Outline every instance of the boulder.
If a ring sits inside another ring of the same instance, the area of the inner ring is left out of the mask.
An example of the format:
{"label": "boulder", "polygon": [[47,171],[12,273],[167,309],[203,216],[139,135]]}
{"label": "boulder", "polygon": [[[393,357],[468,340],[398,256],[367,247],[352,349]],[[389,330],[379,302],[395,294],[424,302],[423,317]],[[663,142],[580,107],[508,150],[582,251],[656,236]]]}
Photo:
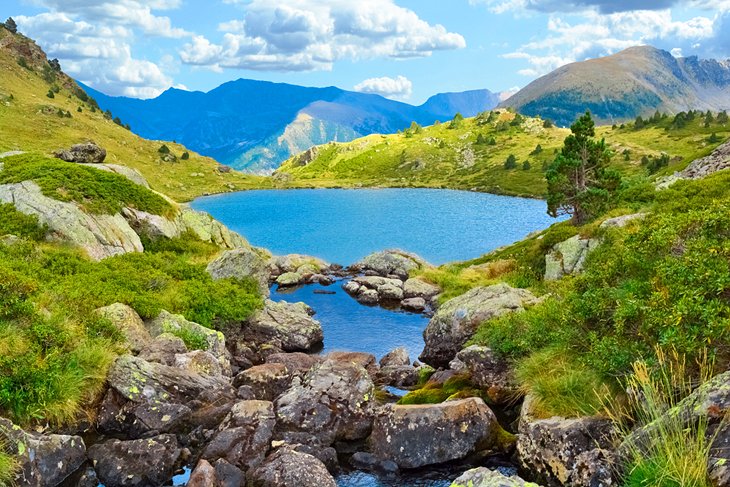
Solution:
{"label": "boulder", "polygon": [[380,298],[379,297],[377,290],[372,289],[368,289],[362,286],[356,297],[356,298],[361,304],[368,305],[374,305],[378,303]]}
{"label": "boulder", "polygon": [[509,312],[522,311],[524,307],[536,303],[537,299],[529,290],[513,288],[506,284],[502,283],[486,287],[475,288],[462,295],[452,299],[443,304],[436,312],[424,331],[425,348],[420,357],[422,361],[436,367],[445,367],[463,347],[467,340],[471,338],[480,324],[485,321]]}
{"label": "boulder", "polygon": [[425,300],[430,300],[441,292],[441,289],[437,286],[426,282],[418,278],[410,278],[403,283],[404,298],[422,298]]}
{"label": "boulder", "polygon": [[506,448],[509,434],[500,427],[494,414],[482,400],[477,397],[431,405],[401,405],[391,406],[375,420],[369,441],[370,451],[382,459],[394,461],[401,468],[415,468],[462,459],[471,454],[485,450],[500,451]]}
{"label": "boulder", "polygon": [[130,167],[116,164],[110,164],[96,164],[92,166],[96,169],[115,173],[125,177],[129,180],[150,190],[150,185],[144,176],[137,170]]}
{"label": "boulder", "polygon": [[138,357],[147,361],[161,364],[171,366],[175,364],[176,355],[185,353],[188,351],[182,339],[169,333],[162,333],[146,344],[139,353]]}
{"label": "boulder", "polygon": [[[194,470],[193,470],[187,483],[187,487],[240,487],[245,486],[245,473],[238,468],[234,466],[222,459],[220,459],[212,465],[204,459],[200,459]],[[97,487],[96,483],[93,487]]]}
{"label": "boulder", "polygon": [[298,254],[290,254],[282,256],[275,256],[270,259],[268,264],[271,275],[276,276],[287,273],[298,273],[303,274],[310,273],[314,274],[322,272],[330,268],[329,264],[321,259],[315,257]]}
{"label": "boulder", "polygon": [[195,468],[191,473],[190,477],[187,483],[187,487],[216,487],[218,484],[218,478],[214,467],[209,462],[202,458],[197,464]]}
{"label": "boulder", "polygon": [[234,379],[233,384],[235,387],[246,386],[250,386],[253,394],[256,399],[270,401],[274,400],[289,387],[292,377],[285,365],[278,363],[268,363],[252,367],[239,373]]}
{"label": "boulder", "polygon": [[3,441],[6,451],[19,462],[19,470],[16,476],[15,484],[32,486],[36,487],[57,486],[77,470],[86,460],[86,449],[83,439],[77,436],[50,434],[39,434],[26,432],[6,419],[0,417],[0,437]]}
{"label": "boulder", "polygon": [[312,318],[313,311],[310,307],[303,303],[276,302],[267,300],[263,309],[257,312],[243,325],[243,335],[259,344],[270,344],[288,352],[309,350],[323,341],[324,336],[320,323]]}
{"label": "boulder", "polygon": [[360,276],[354,278],[353,281],[354,282],[369,289],[373,289],[377,290],[381,287],[388,287],[397,288],[402,290],[403,286],[403,280],[377,276]]}
{"label": "boulder", "polygon": [[417,313],[421,313],[425,311],[427,307],[427,303],[425,299],[420,297],[413,298],[407,298],[401,301],[401,306],[403,309]]}
{"label": "boulder", "polygon": [[83,249],[91,259],[97,260],[130,252],[143,252],[143,247],[139,237],[122,215],[99,215],[86,213],[75,202],[62,202],[43,195],[39,186],[33,180],[19,183],[0,185],[0,203],[12,203],[22,213],[36,216],[40,224],[48,226],[48,237],[54,240],[69,243]]}
{"label": "boulder", "polygon": [[472,345],[458,352],[455,359],[460,361],[470,375],[472,384],[486,391],[489,398],[494,404],[505,404],[515,399],[519,394],[519,387],[514,378],[511,365],[504,359],[499,357],[488,347]]}
{"label": "boulder", "polygon": [[622,228],[634,221],[644,219],[647,215],[647,213],[637,213],[633,214],[629,214],[607,219],[601,223],[600,228]]}
{"label": "boulder", "polygon": [[219,426],[211,441],[207,445],[202,456],[206,460],[213,461],[219,459],[224,459],[229,463],[245,471],[258,465],[263,461],[268,450],[276,422],[273,405],[270,401],[249,400],[236,403],[228,415]]}
{"label": "boulder", "polygon": [[318,355],[312,355],[301,352],[291,352],[289,353],[278,353],[267,356],[266,363],[277,364],[283,364],[291,375],[304,376],[313,366],[322,362],[323,358]]}
{"label": "boulder", "polygon": [[239,234],[230,230],[224,225],[216,220],[206,213],[196,211],[185,205],[181,205],[179,213],[176,220],[177,225],[185,231],[190,231],[202,241],[212,243],[222,248],[229,249],[246,248],[250,248],[249,243]]}
{"label": "boulder", "polygon": [[292,287],[304,284],[305,279],[301,273],[297,272],[288,272],[277,276],[275,283],[280,287]]}
{"label": "boulder", "polygon": [[378,384],[392,386],[398,388],[406,388],[415,386],[419,380],[419,370],[409,365],[395,365],[382,367],[377,374],[377,380]]}
{"label": "boulder", "polygon": [[389,352],[380,359],[379,363],[381,367],[394,366],[406,366],[410,365],[410,358],[407,349],[404,347],[399,347]]}
{"label": "boulder", "polygon": [[356,440],[365,438],[369,433],[372,425],[374,394],[374,385],[367,371],[362,367],[353,363],[329,359],[311,369],[300,384],[295,380],[290,389],[280,396],[276,402],[278,423],[277,427],[282,431],[300,432],[309,434],[325,446],[331,445],[335,440]]}
{"label": "boulder", "polygon": [[369,255],[353,267],[367,273],[369,272],[379,276],[388,277],[393,276],[405,281],[409,276],[409,272],[428,266],[426,262],[418,256],[399,250],[387,250]]}
{"label": "boulder", "polygon": [[268,457],[264,463],[248,473],[248,486],[253,487],[336,487],[335,481],[323,463],[312,455],[296,451],[290,448],[280,448]]}
{"label": "boulder", "polygon": [[224,251],[220,256],[208,264],[206,271],[215,279],[234,278],[238,279],[253,278],[258,284],[260,290],[264,296],[269,296],[269,270],[266,261],[253,249],[249,247],[242,247],[232,250]]}
{"label": "boulder", "polygon": [[328,359],[343,363],[353,364],[361,367],[367,370],[369,374],[373,377],[378,373],[378,366],[374,355],[366,352],[357,352],[335,351],[327,354],[326,359]]}
{"label": "boulder", "polygon": [[473,469],[469,470],[456,479],[451,485],[451,487],[541,487],[537,484],[528,482],[517,476],[506,476],[497,470],[493,470],[483,467]]}
{"label": "boulder", "polygon": [[[529,472],[542,483],[549,486],[580,485],[571,482],[579,478],[590,477],[581,473],[585,465],[586,456],[580,456],[597,449],[612,450],[615,432],[613,422],[609,419],[598,417],[589,417],[570,419],[556,417],[527,423],[518,436],[516,455],[521,468]],[[588,484],[584,487],[589,487],[594,484]],[[600,468],[597,464],[593,468]]]}
{"label": "boulder", "polygon": [[600,243],[597,239],[585,239],[577,235],[560,243],[556,244],[546,256],[546,267],[544,280],[556,280],[568,275],[577,274],[583,271],[585,261],[590,252],[596,248]]}
{"label": "boulder", "polygon": [[174,435],[167,434],[145,439],[122,441],[115,439],[96,444],[89,448],[88,455],[92,462],[100,480],[107,487],[136,486],[144,487],[163,484],[171,479],[174,473],[181,455],[181,450]]}
{"label": "boulder", "polygon": [[123,208],[122,215],[138,235],[154,240],[161,238],[166,238],[170,239],[179,237],[184,230],[179,227],[176,220],[172,220],[160,215],[157,215],[131,208]]}
{"label": "boulder", "polygon": [[181,368],[189,372],[205,375],[219,376],[223,375],[221,366],[215,356],[208,352],[200,350],[196,350],[189,352],[175,355],[174,361],[172,365],[175,367]]}
{"label": "boulder", "polygon": [[361,288],[361,285],[354,281],[349,281],[343,285],[343,289],[349,294],[353,296],[356,296],[359,292]]}
{"label": "boulder", "polygon": [[133,353],[139,353],[152,339],[141,318],[131,307],[121,303],[115,303],[108,306],[97,309],[96,312],[103,317],[109,320],[117,329],[121,331],[129,345],[130,349]]}
{"label": "boulder", "polygon": [[401,301],[403,298],[403,291],[402,286],[399,286],[391,284],[385,284],[378,287],[377,290],[380,301]]}
{"label": "boulder", "polygon": [[230,354],[226,348],[225,337],[221,332],[203,326],[197,323],[186,320],[182,315],[176,315],[163,310],[156,318],[146,323],[147,328],[153,336],[158,336],[164,333],[169,333],[174,334],[182,332],[190,333],[204,338],[207,345],[206,351],[215,357],[220,365],[222,373],[226,375],[231,375]]}
{"label": "boulder", "polygon": [[398,465],[389,460],[380,460],[377,456],[372,454],[373,453],[359,451],[353,454],[350,459],[350,465],[359,470],[379,472],[390,474],[398,473]]}
{"label": "boulder", "polygon": [[103,163],[107,154],[105,149],[92,142],[86,142],[88,143],[76,144],[69,149],[62,149],[55,152],[53,156],[67,162],[71,162],[93,164],[98,164]]}

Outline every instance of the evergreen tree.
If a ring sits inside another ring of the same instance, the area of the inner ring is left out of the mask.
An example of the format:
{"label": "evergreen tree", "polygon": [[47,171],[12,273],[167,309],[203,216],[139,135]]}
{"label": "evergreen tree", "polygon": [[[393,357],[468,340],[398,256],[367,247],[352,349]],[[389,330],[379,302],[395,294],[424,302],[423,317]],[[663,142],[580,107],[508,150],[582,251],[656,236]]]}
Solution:
{"label": "evergreen tree", "polygon": [[455,129],[460,128],[463,122],[464,118],[462,114],[460,113],[456,113],[456,114],[452,120],[448,128],[451,129]]}
{"label": "evergreen tree", "polygon": [[722,110],[718,115],[715,121],[719,124],[726,124],[728,121],[728,115],[726,110]]}
{"label": "evergreen tree", "polygon": [[510,154],[507,158],[504,163],[504,168],[510,170],[508,169],[513,169],[517,167],[517,161],[516,157],[512,154]]}
{"label": "evergreen tree", "polygon": [[545,119],[543,123],[543,128],[549,129],[554,127],[554,123],[549,119]]}
{"label": "evergreen tree", "polygon": [[561,215],[571,215],[575,224],[582,224],[600,212],[607,204],[611,194],[620,184],[620,175],[615,171],[608,168],[611,155],[604,140],[595,140],[595,125],[589,111],[571,126],[571,134],[565,139],[563,148],[549,168],[546,175],[548,190],[547,198],[548,214],[554,217]]}
{"label": "evergreen tree", "polygon": [[525,160],[522,165],[522,169],[526,171],[531,169],[531,164],[529,160]]}
{"label": "evergreen tree", "polygon": [[188,160],[190,156],[188,152],[186,151],[181,155],[181,159],[184,160]]}

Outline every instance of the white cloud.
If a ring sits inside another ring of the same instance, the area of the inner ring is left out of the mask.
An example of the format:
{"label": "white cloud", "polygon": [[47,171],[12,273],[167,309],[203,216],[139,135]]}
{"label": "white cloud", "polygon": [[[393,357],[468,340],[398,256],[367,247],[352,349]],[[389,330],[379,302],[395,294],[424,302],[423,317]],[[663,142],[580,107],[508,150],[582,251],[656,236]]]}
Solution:
{"label": "white cloud", "polygon": [[407,100],[412,94],[413,84],[409,79],[400,75],[395,78],[385,77],[372,78],[367,79],[354,86],[354,91],[365,93],[378,94],[387,98],[399,100]]}
{"label": "white cloud", "polygon": [[379,57],[404,58],[431,56],[434,51],[464,48],[467,44],[460,34],[448,32],[442,25],[431,25],[417,16],[413,11],[396,5],[393,0],[371,0],[367,2],[352,2],[348,0],[282,0],[275,2],[264,0],[223,0],[227,3],[243,5],[243,18],[221,23],[218,28],[225,33],[221,41],[214,43],[206,38],[195,38],[183,47],[180,56],[184,63],[217,69],[228,68],[287,71],[330,70],[335,61],[343,59],[354,60]]}
{"label": "white cloud", "polygon": [[16,20],[22,32],[37,40],[50,57],[59,58],[65,71],[73,77],[106,93],[144,98],[156,96],[174,83],[161,66],[175,69],[174,60],[165,55],[158,64],[132,56],[132,47],[136,36],[177,38],[190,35],[185,30],[174,27],[168,17],[155,15],[153,11],[179,8],[181,0],[153,0],[149,1],[133,0],[32,0],[34,5],[50,10],[34,16],[17,16]]}
{"label": "white cloud", "polygon": [[531,10],[546,13],[572,13],[583,10],[592,10],[604,13],[611,13],[635,11],[647,11],[667,9],[674,6],[683,6],[700,9],[711,10],[722,10],[730,8],[730,0],[469,0],[470,5],[487,5],[492,12],[499,14],[507,12],[516,12]]}

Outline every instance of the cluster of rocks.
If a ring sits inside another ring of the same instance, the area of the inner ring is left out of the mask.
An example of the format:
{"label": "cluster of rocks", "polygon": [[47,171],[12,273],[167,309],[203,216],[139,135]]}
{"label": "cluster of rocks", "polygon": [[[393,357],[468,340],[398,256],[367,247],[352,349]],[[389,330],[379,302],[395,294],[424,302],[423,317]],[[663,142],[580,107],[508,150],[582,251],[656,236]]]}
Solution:
{"label": "cluster of rocks", "polygon": [[718,171],[730,168],[730,140],[716,148],[709,156],[695,160],[684,170],[680,173],[680,177],[686,179],[699,179],[714,173]]}
{"label": "cluster of rocks", "polygon": [[346,292],[363,304],[368,305],[399,306],[404,309],[416,312],[424,312],[435,307],[435,298],[441,292],[440,288],[421,279],[408,277],[412,271],[424,268],[429,265],[417,256],[397,250],[389,250],[369,255],[360,262],[350,267],[347,271],[357,274],[362,274],[345,283],[343,287]]}
{"label": "cluster of rocks", "polygon": [[289,255],[273,257],[268,263],[271,282],[276,283],[280,288],[292,287],[307,284],[319,284],[327,286],[332,284],[340,277],[345,275],[342,270],[342,267],[336,264],[330,264],[319,258],[297,254],[289,254]]}

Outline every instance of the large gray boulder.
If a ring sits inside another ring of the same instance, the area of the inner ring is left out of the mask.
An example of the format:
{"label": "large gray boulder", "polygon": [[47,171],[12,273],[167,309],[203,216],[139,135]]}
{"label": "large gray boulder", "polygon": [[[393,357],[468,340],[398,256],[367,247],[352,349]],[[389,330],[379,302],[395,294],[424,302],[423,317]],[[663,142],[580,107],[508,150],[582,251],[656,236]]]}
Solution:
{"label": "large gray boulder", "polygon": [[206,270],[215,279],[233,278],[240,279],[251,278],[256,281],[263,296],[269,296],[269,269],[267,264],[263,257],[251,247],[241,247],[236,249],[225,251],[213,261],[209,263]]}
{"label": "large gray boulder", "polygon": [[372,425],[375,388],[370,376],[363,367],[345,361],[327,360],[321,364],[314,366],[301,382],[296,379],[290,388],[276,400],[276,406],[278,422],[277,427],[280,431],[301,432],[310,435],[326,446],[337,440],[357,440],[365,438],[369,433]]}
{"label": "large gray boulder", "polygon": [[309,454],[300,452],[290,448],[280,448],[268,457],[264,463],[248,473],[248,487],[336,487],[336,483],[324,464],[320,460]]}
{"label": "large gray boulder", "polygon": [[422,361],[436,367],[447,367],[449,363],[465,344],[474,334],[477,328],[481,323],[490,319],[510,312],[521,311],[527,306],[537,303],[538,299],[529,290],[513,288],[506,284],[502,283],[492,286],[475,288],[462,295],[448,301],[439,308],[424,331],[425,348],[420,357]]}
{"label": "large gray boulder", "polygon": [[286,352],[307,351],[323,341],[324,335],[320,322],[312,318],[313,310],[304,303],[296,303],[278,302],[267,300],[263,309],[256,312],[243,326],[243,333],[246,339],[258,344],[273,345]]}
{"label": "large gray boulder", "polygon": [[366,273],[386,277],[393,277],[404,281],[408,279],[410,272],[429,266],[426,262],[416,255],[399,250],[386,250],[366,256],[363,260],[352,267]]}
{"label": "large gray boulder", "polygon": [[73,244],[84,249],[91,259],[97,260],[130,252],[142,252],[143,247],[139,237],[122,215],[94,215],[86,213],[74,202],[62,202],[43,195],[40,188],[35,182],[27,181],[19,183],[0,185],[0,203],[13,203],[17,210],[23,213],[36,216],[40,224],[46,225],[49,229],[48,238]]}
{"label": "large gray boulder", "polygon": [[69,162],[92,164],[98,164],[103,163],[107,155],[106,150],[99,146],[93,142],[85,142],[87,143],[75,144],[69,149],[62,149],[55,152],[54,156],[59,159]]}
{"label": "large gray boulder", "polygon": [[422,298],[425,300],[429,301],[440,293],[441,289],[437,286],[424,281],[424,280],[417,278],[410,278],[403,283],[404,298]]}
{"label": "large gray boulder", "polygon": [[589,417],[570,419],[555,417],[526,423],[518,436],[516,455],[521,468],[529,472],[543,484],[549,486],[578,486],[591,487],[595,485],[612,486],[611,479],[614,470],[610,463],[612,456],[594,450],[612,451],[615,433],[613,421],[599,417]]}
{"label": "large gray boulder", "polygon": [[149,344],[152,338],[143,321],[136,311],[129,306],[121,303],[115,303],[108,306],[97,309],[96,312],[101,316],[109,320],[124,336],[130,348],[133,353],[139,353],[143,348]]}
{"label": "large gray boulder", "polygon": [[111,172],[125,177],[129,180],[150,190],[150,185],[144,176],[137,170],[130,167],[117,164],[110,164],[94,164],[92,167],[96,169]]}
{"label": "large gray boulder", "polygon": [[210,443],[205,448],[203,458],[209,461],[224,459],[231,464],[245,471],[258,465],[263,461],[268,450],[276,422],[273,404],[267,401],[250,400],[236,403],[228,415],[218,428]]}
{"label": "large gray boulder", "polygon": [[7,419],[0,418],[0,436],[8,453],[14,457],[19,463],[19,469],[15,481],[16,485],[39,487],[54,487],[60,484],[80,467],[86,460],[86,449],[83,439],[78,436],[47,434],[37,434],[24,431]]}
{"label": "large gray boulder", "polygon": [[517,476],[507,476],[496,470],[491,470],[484,467],[481,467],[469,470],[455,480],[450,487],[540,487],[537,483],[528,482]]}
{"label": "large gray boulder", "polygon": [[[511,364],[503,358],[496,355],[490,348],[476,345],[471,345],[458,352],[455,359],[456,363],[463,367],[464,371],[468,372],[472,383],[486,392],[493,404],[506,404],[519,396],[519,387],[514,377]],[[451,368],[454,369],[455,362],[451,362]]]}
{"label": "large gray boulder", "polygon": [[467,399],[430,405],[401,405],[391,406],[382,414],[376,418],[369,441],[370,450],[381,459],[394,461],[401,468],[416,468],[461,459],[473,453],[486,450],[504,450],[509,442],[507,433],[500,427],[494,414],[480,398]]}
{"label": "large gray boulder", "polygon": [[92,462],[100,480],[105,487],[131,487],[135,486],[144,487],[162,485],[171,479],[177,467],[181,454],[181,450],[174,435],[167,434],[145,439],[141,439],[128,441],[110,440],[89,447],[88,455]]}
{"label": "large gray boulder", "polygon": [[546,267],[544,280],[556,280],[568,275],[577,274],[583,271],[586,258],[600,243],[597,239],[584,239],[579,234],[560,243],[556,244],[546,256]]}
{"label": "large gray boulder", "polygon": [[235,387],[246,386],[250,387],[255,398],[260,400],[273,401],[288,388],[292,380],[292,376],[288,371],[285,365],[280,363],[267,363],[252,367],[239,373],[234,379],[233,384]]}
{"label": "large gray boulder", "polygon": [[323,260],[316,257],[298,254],[289,254],[281,256],[274,256],[268,262],[269,270],[272,276],[276,277],[288,273],[297,273],[301,275],[308,274],[315,274],[323,272],[329,268],[329,264]]}
{"label": "large gray boulder", "polygon": [[245,247],[250,247],[249,243],[242,236],[237,233],[232,231],[206,213],[201,212],[194,210],[186,205],[181,205],[179,214],[176,218],[177,225],[185,231],[190,231],[202,241],[212,243],[222,248],[229,249],[233,249]]}

